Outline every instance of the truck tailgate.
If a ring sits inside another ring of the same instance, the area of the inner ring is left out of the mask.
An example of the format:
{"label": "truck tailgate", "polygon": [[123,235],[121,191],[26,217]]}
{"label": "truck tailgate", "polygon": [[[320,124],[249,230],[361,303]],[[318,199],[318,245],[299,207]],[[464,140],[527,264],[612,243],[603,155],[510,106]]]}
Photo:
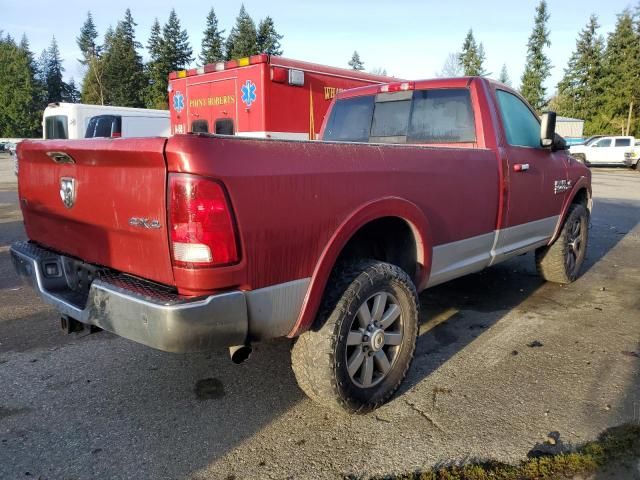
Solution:
{"label": "truck tailgate", "polygon": [[165,138],[130,138],[51,141],[22,141],[18,148],[19,168],[19,197],[27,234],[30,239],[42,245],[93,264],[101,265],[166,284],[174,284],[166,221],[166,192],[167,176],[164,155]]}

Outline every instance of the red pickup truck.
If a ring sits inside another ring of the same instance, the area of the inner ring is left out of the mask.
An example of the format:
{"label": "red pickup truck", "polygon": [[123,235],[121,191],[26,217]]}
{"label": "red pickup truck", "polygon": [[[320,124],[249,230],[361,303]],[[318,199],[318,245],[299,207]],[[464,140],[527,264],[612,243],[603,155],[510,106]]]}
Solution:
{"label": "red pickup truck", "polygon": [[278,337],[297,338],[292,348],[292,366],[302,390],[320,403],[356,412],[368,412],[390,398],[404,378],[413,356],[418,328],[418,291],[533,250],[540,274],[547,280],[564,283],[575,280],[585,257],[591,203],[590,170],[567,155],[564,141],[555,134],[555,114],[548,113],[539,118],[517,92],[484,78],[460,78],[369,86],[339,93],[320,132],[324,141],[287,141],[190,134],[163,138],[26,141],[19,145],[19,199],[29,241],[13,244],[11,251],[16,270],[34,286],[44,300],[58,307],[66,330],[102,329],[155,348],[178,353],[230,347],[235,361],[247,356],[252,342]]}

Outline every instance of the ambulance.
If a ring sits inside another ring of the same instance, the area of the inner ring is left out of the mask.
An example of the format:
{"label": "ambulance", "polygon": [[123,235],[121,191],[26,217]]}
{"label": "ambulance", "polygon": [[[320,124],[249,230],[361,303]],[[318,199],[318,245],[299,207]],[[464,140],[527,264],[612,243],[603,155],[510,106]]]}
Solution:
{"label": "ambulance", "polygon": [[169,103],[172,134],[189,133],[210,133],[280,139],[315,139],[320,130],[324,116],[333,98],[339,91],[375,84],[388,83],[399,79],[357,71],[332,67],[262,54],[234,60],[205,65],[198,68],[173,72],[169,76]]}

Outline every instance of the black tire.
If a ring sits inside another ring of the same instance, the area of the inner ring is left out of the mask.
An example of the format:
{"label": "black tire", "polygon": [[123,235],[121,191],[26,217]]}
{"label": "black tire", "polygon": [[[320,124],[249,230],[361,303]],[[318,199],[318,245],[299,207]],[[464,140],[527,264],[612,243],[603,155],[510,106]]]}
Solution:
{"label": "black tire", "polygon": [[551,245],[537,249],[535,253],[535,259],[538,272],[545,280],[557,283],[566,284],[573,282],[578,276],[585,258],[588,240],[589,212],[583,204],[574,204],[570,207],[558,238]]}
{"label": "black tire", "polygon": [[[366,413],[385,403],[395,392],[405,377],[413,358],[417,338],[419,305],[415,286],[405,271],[394,265],[373,260],[361,260],[348,265],[332,275],[317,321],[317,327],[299,336],[292,349],[292,367],[299,386],[311,399],[322,405],[347,411],[351,413]],[[375,344],[374,340],[379,338],[385,319],[389,322],[395,312],[399,312],[396,320],[384,327],[382,346]],[[363,328],[364,308],[370,312],[372,329]],[[348,366],[355,366],[361,351],[364,356],[361,368],[350,374]],[[385,304],[377,309],[375,302],[382,304],[384,298]],[[373,321],[378,311],[380,322]],[[387,360],[386,364],[380,359],[383,355]],[[373,373],[366,375],[373,368]]]}

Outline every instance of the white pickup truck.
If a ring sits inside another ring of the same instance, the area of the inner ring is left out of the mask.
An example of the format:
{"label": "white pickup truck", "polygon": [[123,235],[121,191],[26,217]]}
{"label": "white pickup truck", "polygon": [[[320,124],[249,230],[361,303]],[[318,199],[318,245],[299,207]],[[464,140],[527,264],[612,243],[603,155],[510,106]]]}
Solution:
{"label": "white pickup truck", "polygon": [[605,136],[601,137],[595,137],[582,144],[574,145],[570,147],[570,153],[573,157],[587,165],[625,165],[637,168],[640,168],[638,160],[640,156],[638,153],[638,147],[635,146],[636,138],[629,136]]}

